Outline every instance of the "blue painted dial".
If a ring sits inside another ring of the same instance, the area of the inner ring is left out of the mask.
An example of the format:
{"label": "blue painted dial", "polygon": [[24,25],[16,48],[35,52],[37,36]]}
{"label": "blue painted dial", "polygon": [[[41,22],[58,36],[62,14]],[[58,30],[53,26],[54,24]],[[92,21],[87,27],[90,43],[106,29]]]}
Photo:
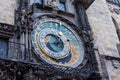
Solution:
{"label": "blue painted dial", "polygon": [[59,52],[63,50],[64,46],[64,44],[62,40],[61,41],[60,37],[57,36],[52,34],[50,34],[46,36],[46,38],[49,37],[50,38],[48,42],[46,44],[49,49],[55,52]]}
{"label": "blue painted dial", "polygon": [[79,66],[82,62],[84,58],[84,47],[81,39],[71,26],[68,25],[63,22],[53,19],[49,18],[47,19],[43,19],[36,23],[34,27],[34,29],[32,33],[32,43],[37,55],[39,55],[42,59],[51,64],[55,64],[63,66],[75,67]]}

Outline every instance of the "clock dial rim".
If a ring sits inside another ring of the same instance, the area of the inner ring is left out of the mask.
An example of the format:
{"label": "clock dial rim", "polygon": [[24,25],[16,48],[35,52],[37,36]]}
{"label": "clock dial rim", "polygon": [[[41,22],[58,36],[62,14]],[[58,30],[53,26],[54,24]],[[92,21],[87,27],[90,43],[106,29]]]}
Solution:
{"label": "clock dial rim", "polygon": [[[81,58],[79,58],[79,60],[78,60],[79,62],[77,62],[74,64],[70,64],[69,67],[76,67],[81,64],[83,61],[84,60],[84,55],[85,55],[85,49],[84,49],[84,46],[81,37],[78,35],[78,33],[76,33],[76,31],[74,31],[74,29],[68,25],[63,22],[55,19],[52,19],[50,18],[50,19],[47,18],[47,19],[43,19],[38,22],[34,25],[33,29],[36,29],[37,27],[36,26],[39,26],[41,24],[42,25],[43,23],[47,23],[47,22],[55,22],[56,23],[62,22],[62,25],[64,25],[65,26],[65,28],[70,29],[70,31],[71,31],[76,34],[75,35],[77,35],[78,39],[80,40],[80,44],[82,44],[82,45],[79,46],[82,46],[82,49],[81,49],[81,54],[79,55]],[[46,61],[44,56],[41,54],[42,52],[39,51],[39,52],[37,52],[37,55],[40,56],[42,59]],[[51,64],[52,63],[47,61],[49,63]],[[34,43],[34,41],[32,41]],[[63,67],[64,65],[62,65]],[[72,30],[71,30],[72,29]],[[73,31],[72,30],[73,30]],[[34,45],[34,44],[33,45]]]}

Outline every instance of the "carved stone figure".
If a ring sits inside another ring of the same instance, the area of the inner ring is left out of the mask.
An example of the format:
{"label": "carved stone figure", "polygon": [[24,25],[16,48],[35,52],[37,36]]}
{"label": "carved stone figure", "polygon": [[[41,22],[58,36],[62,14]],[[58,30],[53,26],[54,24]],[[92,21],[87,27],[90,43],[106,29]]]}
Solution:
{"label": "carved stone figure", "polygon": [[21,23],[24,24],[26,23],[26,11],[27,10],[23,9],[21,11]]}
{"label": "carved stone figure", "polygon": [[54,8],[58,9],[59,5],[59,0],[48,0],[47,3],[48,5],[53,7]]}
{"label": "carved stone figure", "polygon": [[120,65],[119,61],[115,60],[112,60],[113,67],[117,69],[120,67]]}

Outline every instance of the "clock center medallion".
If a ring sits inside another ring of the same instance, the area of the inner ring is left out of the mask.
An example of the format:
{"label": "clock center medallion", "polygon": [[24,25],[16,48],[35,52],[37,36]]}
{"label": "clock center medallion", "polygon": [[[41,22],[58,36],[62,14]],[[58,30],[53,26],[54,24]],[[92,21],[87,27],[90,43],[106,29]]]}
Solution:
{"label": "clock center medallion", "polygon": [[52,51],[57,52],[61,52],[64,48],[64,44],[60,37],[57,36],[52,34],[48,34],[45,38],[45,42],[48,48]]}
{"label": "clock center medallion", "polygon": [[68,44],[67,40],[64,35],[59,35],[59,31],[58,31],[54,29],[47,28],[47,29],[42,30],[39,35],[39,45],[46,54],[54,58],[60,58],[58,59],[66,57],[68,54],[70,50],[68,46],[69,46],[69,42]]}

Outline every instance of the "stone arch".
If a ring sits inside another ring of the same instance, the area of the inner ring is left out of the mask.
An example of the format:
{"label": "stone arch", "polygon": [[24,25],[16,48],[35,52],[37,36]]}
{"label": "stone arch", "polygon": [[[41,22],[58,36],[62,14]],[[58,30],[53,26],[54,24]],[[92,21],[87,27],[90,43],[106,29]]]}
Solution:
{"label": "stone arch", "polygon": [[120,29],[118,24],[116,20],[112,17],[112,20],[116,30],[119,40],[120,42]]}

